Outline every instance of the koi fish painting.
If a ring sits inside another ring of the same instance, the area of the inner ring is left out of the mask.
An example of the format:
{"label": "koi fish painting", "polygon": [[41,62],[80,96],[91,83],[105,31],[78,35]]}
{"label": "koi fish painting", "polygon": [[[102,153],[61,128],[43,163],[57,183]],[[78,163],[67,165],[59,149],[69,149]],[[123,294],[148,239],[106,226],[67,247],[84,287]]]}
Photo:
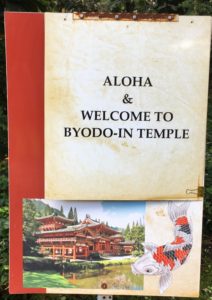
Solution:
{"label": "koi fish painting", "polygon": [[175,239],[170,243],[164,245],[158,246],[153,243],[143,243],[145,254],[141,257],[131,266],[132,272],[136,275],[156,275],[160,276],[159,285],[161,294],[170,286],[172,278],[172,271],[177,269],[187,261],[190,252],[192,248],[193,239],[192,234],[191,222],[188,220],[187,213],[189,206],[188,202],[180,205],[180,206],[172,202],[168,202],[168,214],[170,218],[174,225],[174,235]]}

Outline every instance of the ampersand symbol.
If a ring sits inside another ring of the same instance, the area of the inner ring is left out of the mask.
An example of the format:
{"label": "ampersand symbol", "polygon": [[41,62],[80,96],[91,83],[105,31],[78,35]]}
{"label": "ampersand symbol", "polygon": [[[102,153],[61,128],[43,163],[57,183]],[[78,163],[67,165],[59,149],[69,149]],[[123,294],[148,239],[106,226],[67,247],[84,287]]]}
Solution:
{"label": "ampersand symbol", "polygon": [[134,98],[130,98],[129,95],[130,94],[125,94],[123,100],[122,100],[124,104],[132,104],[133,103],[132,100]]}

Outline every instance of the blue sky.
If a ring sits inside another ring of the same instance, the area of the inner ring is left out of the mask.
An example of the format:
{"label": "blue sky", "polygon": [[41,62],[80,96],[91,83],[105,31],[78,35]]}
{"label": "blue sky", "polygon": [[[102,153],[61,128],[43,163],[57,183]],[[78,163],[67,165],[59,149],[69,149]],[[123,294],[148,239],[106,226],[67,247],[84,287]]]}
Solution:
{"label": "blue sky", "polygon": [[131,226],[133,221],[138,222],[141,220],[142,224],[144,221],[145,205],[145,201],[79,201],[47,200],[42,199],[43,202],[46,203],[55,208],[60,209],[61,205],[63,205],[65,215],[67,216],[69,210],[71,206],[77,208],[78,219],[84,219],[86,214],[89,214],[91,218],[96,219],[100,219],[101,221],[108,222],[108,224],[112,226],[116,226],[125,228],[129,222]]}

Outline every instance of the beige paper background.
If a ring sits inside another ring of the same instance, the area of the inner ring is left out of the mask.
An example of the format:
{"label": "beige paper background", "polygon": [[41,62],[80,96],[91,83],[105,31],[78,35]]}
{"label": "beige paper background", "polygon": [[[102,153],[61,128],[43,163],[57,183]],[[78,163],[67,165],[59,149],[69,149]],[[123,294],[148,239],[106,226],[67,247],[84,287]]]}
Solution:
{"label": "beige paper background", "polygon": [[[185,264],[178,269],[172,272],[173,277],[170,287],[161,296],[169,296],[198,297],[199,295],[200,276],[201,254],[202,217],[203,201],[191,201],[188,212],[188,216],[192,225],[193,239],[193,247]],[[174,237],[173,231],[174,229],[173,223],[171,222],[167,213],[167,202],[162,201],[156,202],[150,201],[146,203],[145,224],[145,242],[152,242],[158,245],[162,245],[167,243],[173,241]],[[119,295],[145,295],[160,296],[159,287],[159,276],[144,276],[144,289],[140,291],[130,290],[89,289],[49,288],[46,289],[47,293],[92,294]]]}
{"label": "beige paper background", "polygon": [[[211,18],[207,17],[179,16],[179,22],[88,21],[74,21],[71,14],[61,14],[45,13],[45,197],[53,199],[92,200],[124,200],[203,199],[195,194],[187,194],[186,190],[204,186],[204,162],[205,146],[207,99]],[[111,127],[115,129],[119,127],[134,127],[190,129],[190,139],[186,140],[133,139],[103,138],[64,138],[64,127]],[[161,111],[170,111],[175,114],[172,123],[156,122],[131,122],[81,121],[81,109],[95,110]],[[103,83],[107,75],[112,76],[149,76],[153,84],[153,88],[125,87],[103,87]],[[122,104],[122,98],[127,93],[135,100],[132,105]]]}

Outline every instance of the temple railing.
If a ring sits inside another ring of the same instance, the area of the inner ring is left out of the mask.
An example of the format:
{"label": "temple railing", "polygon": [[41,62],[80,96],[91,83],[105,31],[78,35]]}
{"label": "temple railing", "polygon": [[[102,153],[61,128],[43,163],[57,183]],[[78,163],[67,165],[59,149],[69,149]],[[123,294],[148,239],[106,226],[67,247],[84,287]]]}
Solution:
{"label": "temple railing", "polygon": [[41,238],[37,239],[36,243],[37,242],[38,243],[53,242],[76,242],[76,238],[72,237],[74,238],[70,238],[69,237],[65,238]]}

